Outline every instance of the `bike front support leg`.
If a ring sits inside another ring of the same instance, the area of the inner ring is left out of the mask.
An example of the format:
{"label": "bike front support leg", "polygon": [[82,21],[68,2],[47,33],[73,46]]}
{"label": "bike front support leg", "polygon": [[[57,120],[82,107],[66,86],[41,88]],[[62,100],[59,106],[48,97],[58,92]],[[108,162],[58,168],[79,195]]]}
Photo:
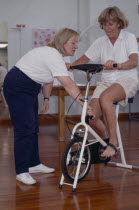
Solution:
{"label": "bike front support leg", "polygon": [[85,126],[85,133],[82,146],[80,155],[78,163],[75,177],[72,190],[74,192],[76,189],[78,178],[81,165],[81,161],[82,161],[83,154],[86,142],[88,133],[88,128],[89,127]]}
{"label": "bike front support leg", "polygon": [[64,175],[62,174],[59,186],[59,188],[62,188],[64,181]]}

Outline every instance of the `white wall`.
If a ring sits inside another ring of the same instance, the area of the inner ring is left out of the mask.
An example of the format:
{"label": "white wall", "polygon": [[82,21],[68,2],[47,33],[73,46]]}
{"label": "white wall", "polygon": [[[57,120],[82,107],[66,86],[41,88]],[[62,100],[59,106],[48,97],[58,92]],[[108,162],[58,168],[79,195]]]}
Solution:
{"label": "white wall", "polygon": [[[9,5],[10,3],[9,10],[7,7],[7,13],[9,17],[8,21],[9,25],[9,67],[13,66],[13,65],[19,58],[23,54],[31,48],[31,33],[29,33],[32,28],[53,28],[58,29],[62,27],[70,27],[76,29],[77,27],[77,2],[73,0],[70,1],[66,0],[54,1],[56,0],[47,1],[49,0],[33,0],[27,1],[29,0],[20,1],[22,0],[13,0],[9,1]],[[26,25],[26,29],[21,32],[14,29],[13,29],[16,25],[17,24],[24,24]],[[13,50],[14,48],[14,55],[12,54]],[[23,42],[26,41],[26,43]]]}
{"label": "white wall", "polygon": [[[8,22],[8,65],[9,69],[17,62],[19,58],[29,50],[32,49],[32,29],[35,28],[55,29],[57,30],[64,27],[68,27],[79,31],[86,27],[89,23],[89,12],[88,14],[89,6],[89,0],[83,1],[85,0],[50,0],[52,1],[46,0],[4,0],[0,0],[0,17],[1,21],[5,21]],[[49,113],[57,113],[57,98],[52,96],[51,103]],[[16,27],[17,24],[24,24],[27,26],[21,30],[17,30]],[[80,113],[78,107],[74,105],[73,113],[78,114]],[[66,97],[66,111],[68,107],[72,100]],[[41,108],[41,94],[39,97],[40,105]]]}
{"label": "white wall", "polygon": [[[97,20],[99,15],[101,11],[107,7],[114,6],[118,6],[124,13],[129,21],[129,25],[127,29],[128,31],[134,33],[138,38],[139,36],[139,16],[138,9],[139,1],[137,0],[103,0],[90,0],[90,24],[95,25],[97,24]],[[98,35],[99,37],[99,34]]]}

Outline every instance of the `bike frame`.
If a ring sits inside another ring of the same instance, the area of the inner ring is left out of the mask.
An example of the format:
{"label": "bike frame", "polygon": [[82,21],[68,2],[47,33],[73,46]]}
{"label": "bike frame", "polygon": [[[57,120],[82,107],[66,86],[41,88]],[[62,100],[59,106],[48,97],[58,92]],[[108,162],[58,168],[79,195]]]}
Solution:
{"label": "bike frame", "polygon": [[[73,129],[72,131],[71,140],[73,137],[77,130],[80,126],[84,126],[85,131],[84,135],[83,142],[79,159],[76,172],[75,178],[73,184],[68,183],[64,182],[64,175],[62,174],[60,182],[61,189],[63,184],[64,184],[72,186],[72,191],[75,191],[77,185],[80,168],[84,150],[86,145],[87,146],[99,142],[103,147],[107,146],[106,142],[101,139],[97,134],[85,121],[86,114],[88,101],[88,96],[90,84],[90,74],[91,73],[87,72],[87,77],[88,83],[87,83],[85,95],[84,100],[84,104],[82,110],[81,118],[81,122],[76,124]],[[111,164],[120,167],[122,167],[130,169],[139,169],[139,166],[128,165],[126,162],[123,146],[122,141],[119,125],[118,120],[119,108],[119,104],[117,103],[114,105],[116,106],[115,113],[116,111],[117,125],[117,144],[118,144],[117,148],[120,152],[121,159],[121,163],[112,162],[108,162],[107,164]],[[88,135],[89,132],[95,139],[90,141],[92,143],[86,144],[86,143]]]}

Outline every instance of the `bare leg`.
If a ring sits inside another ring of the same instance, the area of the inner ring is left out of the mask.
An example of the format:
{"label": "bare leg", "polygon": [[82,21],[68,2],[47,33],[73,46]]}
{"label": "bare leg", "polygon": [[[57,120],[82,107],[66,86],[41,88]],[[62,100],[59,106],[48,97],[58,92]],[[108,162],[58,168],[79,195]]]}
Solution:
{"label": "bare leg", "polygon": [[[115,110],[112,103],[117,102],[124,100],[126,96],[125,92],[122,86],[116,83],[114,84],[103,92],[100,96],[100,104],[102,111],[103,115],[104,114],[107,124],[108,131],[110,139],[110,143],[114,144],[115,145],[117,144],[116,131],[116,115]],[[114,155],[115,153],[114,149],[109,146],[108,146],[106,150],[103,152],[102,157],[110,157]]]}
{"label": "bare leg", "polygon": [[99,103],[99,99],[95,98],[91,100],[90,105],[92,108],[93,112],[95,116],[96,117],[92,120],[90,120],[89,124],[99,136],[103,139],[109,138],[108,137],[107,130],[101,118],[102,114],[101,108]]}

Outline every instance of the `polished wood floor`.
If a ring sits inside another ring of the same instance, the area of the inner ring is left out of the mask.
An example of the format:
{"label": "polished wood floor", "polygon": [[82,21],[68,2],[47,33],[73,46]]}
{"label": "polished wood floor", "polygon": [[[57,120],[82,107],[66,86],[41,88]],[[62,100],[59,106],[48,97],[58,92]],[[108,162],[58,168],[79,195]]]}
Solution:
{"label": "polished wood floor", "polygon": [[[59,183],[61,175],[61,157],[65,142],[60,142],[57,135],[58,131],[57,125],[57,121],[53,121],[53,123],[48,120],[47,122],[40,125],[39,144],[41,162],[56,169],[55,173],[49,174],[37,174],[31,175],[37,180],[37,184],[31,186],[23,184],[15,180],[15,178],[13,148],[13,133],[12,126],[8,123],[1,123],[0,128],[0,210],[78,210],[139,210],[139,170],[133,170],[120,168],[112,166],[96,165],[92,165],[91,169],[87,177],[82,182],[78,183],[76,191],[72,192],[71,186],[64,185],[62,189],[59,189]],[[120,125],[125,151],[127,162],[134,165],[139,165],[139,121],[133,121],[126,120],[120,121]],[[69,134],[66,130],[66,143],[69,139]],[[9,116],[3,113],[3,116]]]}

